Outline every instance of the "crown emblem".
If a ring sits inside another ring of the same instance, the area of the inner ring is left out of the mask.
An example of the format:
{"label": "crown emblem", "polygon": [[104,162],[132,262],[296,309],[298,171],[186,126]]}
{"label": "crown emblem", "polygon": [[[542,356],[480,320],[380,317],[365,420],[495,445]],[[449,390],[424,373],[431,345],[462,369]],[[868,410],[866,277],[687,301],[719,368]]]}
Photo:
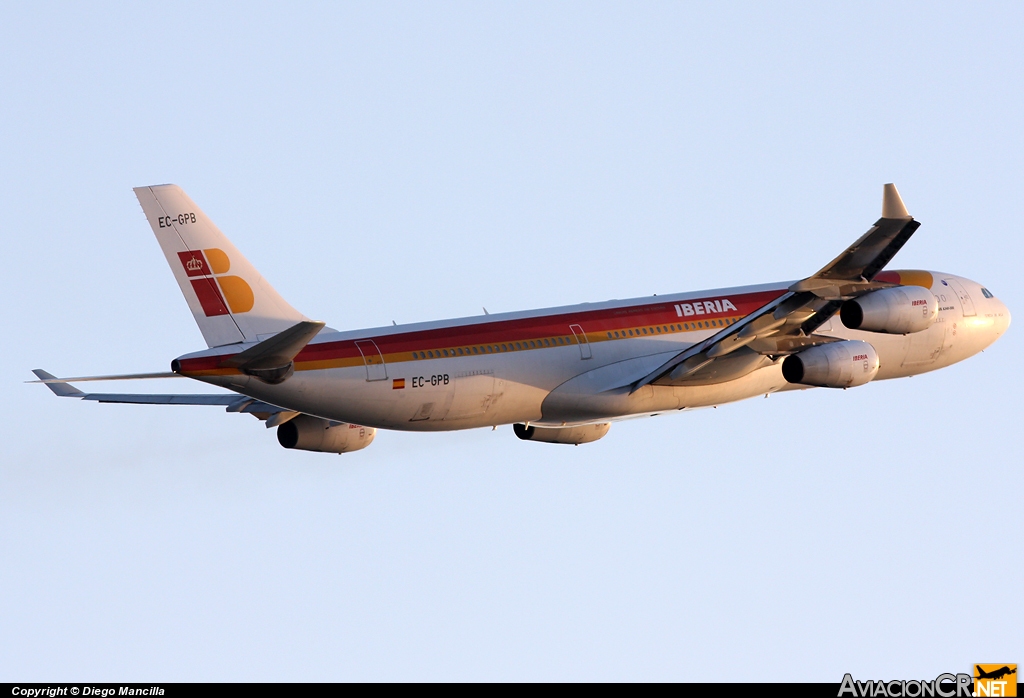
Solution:
{"label": "crown emblem", "polygon": [[196,271],[201,270],[203,266],[203,262],[196,257],[192,257],[186,264],[186,268],[190,271]]}

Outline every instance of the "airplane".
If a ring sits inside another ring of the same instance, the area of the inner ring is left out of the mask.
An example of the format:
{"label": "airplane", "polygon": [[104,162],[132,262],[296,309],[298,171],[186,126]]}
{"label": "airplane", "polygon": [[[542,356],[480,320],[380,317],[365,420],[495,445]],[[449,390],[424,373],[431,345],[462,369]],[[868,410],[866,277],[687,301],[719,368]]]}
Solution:
{"label": "airplane", "polygon": [[982,679],[989,679],[998,680],[1008,675],[1016,673],[1016,668],[1012,669],[1008,666],[1004,666],[990,672],[985,672],[980,665],[976,665],[977,675],[973,678]]}
{"label": "airplane", "polygon": [[[852,388],[873,381],[917,375],[962,361],[991,345],[1010,326],[1010,311],[985,287],[961,276],[933,271],[883,269],[918,228],[893,184],[884,185],[881,219],[817,273],[800,280],[357,330],[337,331],[307,317],[288,304],[177,185],[167,184],[133,189],[209,348],[174,358],[170,372],[59,378],[38,368],[34,374],[57,395],[104,403],[219,405],[232,412],[252,414],[276,430],[282,447],[341,454],[363,449],[373,441],[377,430],[448,431],[512,424],[515,435],[526,441],[579,445],[605,437],[613,421],[713,406],[782,391],[815,387]],[[71,383],[182,376],[232,391],[223,395],[85,393]]]}

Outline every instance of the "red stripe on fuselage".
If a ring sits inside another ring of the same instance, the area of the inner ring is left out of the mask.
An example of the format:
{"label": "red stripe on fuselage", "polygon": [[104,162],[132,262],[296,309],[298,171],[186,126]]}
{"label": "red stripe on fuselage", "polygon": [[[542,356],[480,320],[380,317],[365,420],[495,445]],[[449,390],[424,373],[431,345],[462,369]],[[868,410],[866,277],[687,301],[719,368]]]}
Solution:
{"label": "red stripe on fuselage", "polygon": [[[415,351],[424,351],[470,345],[490,345],[556,336],[572,336],[569,324],[579,324],[586,333],[604,333],[643,326],[691,323],[728,317],[745,316],[785,293],[785,288],[752,293],[711,296],[705,300],[728,298],[738,309],[714,313],[680,317],[675,310],[675,302],[670,301],[589,311],[583,310],[551,315],[459,325],[441,328],[359,338],[373,340],[384,355]],[[308,345],[295,358],[296,363],[354,358],[361,356],[355,345],[356,338]],[[181,360],[181,369],[186,372],[216,369],[229,355],[215,356]],[[706,299],[680,301],[693,304]]]}

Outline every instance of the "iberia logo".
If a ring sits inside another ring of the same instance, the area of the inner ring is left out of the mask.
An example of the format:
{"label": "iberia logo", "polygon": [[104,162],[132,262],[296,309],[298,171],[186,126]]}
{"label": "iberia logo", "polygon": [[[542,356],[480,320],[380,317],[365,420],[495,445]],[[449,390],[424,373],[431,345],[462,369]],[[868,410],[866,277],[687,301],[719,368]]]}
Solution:
{"label": "iberia logo", "polygon": [[1017,664],[975,664],[974,678],[975,686],[973,696],[990,696],[1011,697],[1017,695]]}
{"label": "iberia logo", "polygon": [[198,251],[179,252],[178,255],[206,316],[217,316],[232,313],[244,313],[250,311],[254,304],[254,294],[248,283],[240,277],[232,275],[224,275],[230,270],[230,260],[222,250],[215,248]]}

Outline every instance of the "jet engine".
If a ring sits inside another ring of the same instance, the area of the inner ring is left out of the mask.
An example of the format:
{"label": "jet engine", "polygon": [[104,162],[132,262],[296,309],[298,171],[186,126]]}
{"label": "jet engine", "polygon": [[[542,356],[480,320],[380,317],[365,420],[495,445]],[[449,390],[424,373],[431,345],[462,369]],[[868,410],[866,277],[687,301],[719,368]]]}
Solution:
{"label": "jet engine", "polygon": [[524,440],[550,443],[571,444],[576,445],[595,441],[606,435],[610,428],[610,423],[591,424],[579,426],[555,428],[532,426],[518,423],[513,425],[514,432],[519,439]]}
{"label": "jet engine", "polygon": [[871,344],[857,340],[845,340],[813,347],[787,357],[782,363],[782,372],[785,379],[791,383],[822,387],[841,388],[854,387],[868,383],[877,375],[880,365],[877,353]]}
{"label": "jet engine", "polygon": [[878,290],[844,302],[840,311],[841,322],[848,328],[891,334],[906,334],[922,331],[930,327],[937,317],[938,309],[938,302],[935,296],[927,289],[917,286],[903,286]]}
{"label": "jet engine", "polygon": [[285,448],[338,454],[360,450],[369,445],[375,437],[375,429],[352,424],[333,422],[308,415],[299,415],[278,427],[277,436],[280,444]]}

